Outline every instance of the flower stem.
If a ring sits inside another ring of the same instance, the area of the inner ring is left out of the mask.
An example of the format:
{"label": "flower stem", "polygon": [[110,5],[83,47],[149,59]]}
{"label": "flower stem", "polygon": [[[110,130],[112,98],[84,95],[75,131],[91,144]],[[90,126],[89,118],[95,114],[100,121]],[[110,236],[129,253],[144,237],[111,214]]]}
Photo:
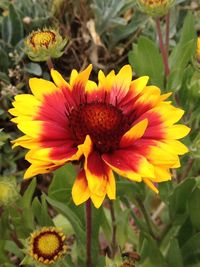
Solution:
{"label": "flower stem", "polygon": [[143,203],[141,199],[137,197],[136,200],[141,211],[143,215],[146,222],[146,224],[148,228],[150,235],[156,240],[160,239],[158,237],[158,236],[155,235],[153,229],[152,230],[150,219]]}
{"label": "flower stem", "polygon": [[117,245],[116,244],[116,233],[117,229],[116,224],[116,220],[114,208],[113,203],[114,202],[110,201],[110,210],[112,222],[112,236],[111,251],[111,257],[113,260],[116,252]]}
{"label": "flower stem", "polygon": [[50,72],[52,68],[53,69],[54,69],[54,65],[52,60],[50,57],[49,60],[48,58],[46,62],[49,70]]}
{"label": "flower stem", "polygon": [[169,42],[170,28],[170,12],[167,12],[169,13],[165,16],[166,26],[166,36],[165,43],[166,53],[168,57]]}
{"label": "flower stem", "polygon": [[86,232],[87,236],[86,247],[87,256],[86,267],[92,267],[91,254],[91,246],[92,230],[92,215],[91,211],[92,213],[91,206],[91,200],[89,200],[91,199],[87,200],[86,205]]}
{"label": "flower stem", "polygon": [[168,63],[168,58],[166,50],[164,45],[161,29],[160,22],[160,18],[157,18],[155,19],[156,23],[156,27],[159,40],[159,45],[162,56],[164,66],[165,74],[166,78],[169,75],[170,71]]}

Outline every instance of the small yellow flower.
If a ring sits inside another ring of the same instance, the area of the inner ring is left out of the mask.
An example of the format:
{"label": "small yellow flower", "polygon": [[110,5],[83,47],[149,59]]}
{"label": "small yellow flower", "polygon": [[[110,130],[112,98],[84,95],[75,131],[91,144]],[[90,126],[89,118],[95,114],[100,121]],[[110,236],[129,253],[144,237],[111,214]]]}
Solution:
{"label": "small yellow flower", "polygon": [[67,40],[62,38],[58,31],[57,31],[50,29],[42,29],[44,30],[33,31],[25,40],[25,52],[32,61],[45,61],[50,58],[57,58],[61,57],[63,53],[63,49],[65,46],[67,42]]}
{"label": "small yellow flower", "polygon": [[159,17],[165,15],[172,6],[174,4],[175,0],[137,0],[138,5],[141,11],[151,16],[155,17]]}
{"label": "small yellow flower", "polygon": [[32,233],[29,239],[28,250],[29,255],[36,261],[40,263],[41,264],[51,264],[55,262],[61,258],[67,251],[67,247],[65,243],[66,237],[62,231],[55,227],[44,227]]}
{"label": "small yellow flower", "polygon": [[15,179],[12,177],[0,177],[0,206],[7,206],[12,204],[16,201],[19,196],[19,194],[17,190],[16,183]]}

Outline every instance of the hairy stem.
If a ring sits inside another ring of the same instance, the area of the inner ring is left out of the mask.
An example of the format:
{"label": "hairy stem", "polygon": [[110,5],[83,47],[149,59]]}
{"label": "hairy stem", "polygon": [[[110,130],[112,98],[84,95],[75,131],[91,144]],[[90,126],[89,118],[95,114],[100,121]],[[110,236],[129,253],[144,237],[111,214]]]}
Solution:
{"label": "hairy stem", "polygon": [[116,220],[114,208],[113,203],[114,202],[110,201],[110,210],[112,222],[112,236],[111,251],[111,256],[113,260],[116,252],[117,245],[116,244],[116,233],[117,229],[116,224]]}
{"label": "hairy stem", "polygon": [[53,69],[54,69],[54,65],[52,60],[50,57],[49,60],[48,58],[46,62],[49,70],[50,72],[52,68]]}
{"label": "hairy stem", "polygon": [[169,13],[165,16],[166,24],[166,38],[165,43],[166,53],[168,57],[169,43],[169,39],[170,35],[169,37],[170,33],[170,12],[167,12]]}
{"label": "hairy stem", "polygon": [[92,213],[91,206],[91,201],[89,198],[86,203],[86,232],[87,236],[86,247],[87,259],[86,263],[86,267],[92,267],[91,252],[91,246],[92,230],[92,215],[91,211]]}
{"label": "hairy stem", "polygon": [[149,217],[145,207],[141,199],[140,198],[136,198],[136,200],[141,211],[143,215],[146,222],[146,224],[148,228],[149,232],[154,239],[157,240],[158,240],[158,237],[155,235],[151,226],[150,218]]}
{"label": "hairy stem", "polygon": [[160,22],[160,18],[157,18],[155,19],[156,23],[156,27],[159,40],[159,45],[162,56],[164,66],[165,74],[166,78],[169,75],[170,71],[168,63],[168,58],[164,44],[161,30]]}

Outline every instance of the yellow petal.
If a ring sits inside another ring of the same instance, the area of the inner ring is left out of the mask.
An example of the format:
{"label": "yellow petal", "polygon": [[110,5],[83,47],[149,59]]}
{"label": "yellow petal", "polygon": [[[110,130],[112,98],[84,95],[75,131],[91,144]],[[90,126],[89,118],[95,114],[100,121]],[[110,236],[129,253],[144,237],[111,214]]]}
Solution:
{"label": "yellow petal", "polygon": [[87,81],[85,91],[89,93],[93,92],[94,90],[98,90],[97,85],[96,83],[90,80],[88,80],[88,83]]}
{"label": "yellow petal", "polygon": [[31,78],[29,81],[29,85],[32,92],[35,96],[37,99],[42,100],[45,95],[48,95],[59,90],[55,85],[55,84],[49,81],[43,79],[37,78]]}
{"label": "yellow petal", "polygon": [[116,76],[115,77],[115,73],[113,69],[107,76],[103,75],[105,74],[100,70],[98,74],[98,78],[99,82],[98,87],[103,89],[108,92],[110,91],[113,85],[114,80]]}
{"label": "yellow petal", "polygon": [[73,85],[76,78],[77,78],[78,74],[77,70],[73,69],[70,76],[70,85]]}
{"label": "yellow petal", "polygon": [[116,197],[116,187],[115,178],[113,173],[112,170],[110,170],[107,183],[107,189],[106,187],[107,194],[110,199],[115,199]]}
{"label": "yellow petal", "polygon": [[186,136],[190,132],[190,128],[184,125],[178,124],[176,125],[174,125],[166,129],[166,138],[169,139],[180,139]]}
{"label": "yellow petal", "polygon": [[155,185],[147,178],[143,178],[143,180],[149,188],[155,192],[157,195],[159,192]]}
{"label": "yellow petal", "polygon": [[175,153],[179,155],[183,155],[189,151],[187,147],[184,144],[177,140],[165,140],[164,143],[169,146],[170,151]]}
{"label": "yellow petal", "polygon": [[61,88],[62,87],[70,87],[69,85],[62,76],[59,72],[53,69],[51,69],[51,75],[53,80],[57,87]]}
{"label": "yellow petal", "polygon": [[149,78],[148,76],[143,76],[139,78],[134,80],[134,81],[131,82],[130,89],[132,92],[134,96],[136,96],[142,92],[142,91],[146,86],[148,82]]}
{"label": "yellow petal", "polygon": [[163,165],[167,167],[171,167],[175,164],[176,164],[178,160],[178,156],[176,154],[172,154],[165,150],[158,145],[160,145],[158,142],[157,146],[154,146],[150,147],[150,150],[148,155],[147,156],[148,160],[154,165]]}
{"label": "yellow petal", "polygon": [[73,160],[79,160],[82,155],[84,155],[86,159],[84,160],[87,161],[87,158],[92,149],[93,146],[92,143],[91,139],[89,135],[87,135],[83,144],[82,144],[77,147],[78,149],[78,150],[75,155],[70,159]]}
{"label": "yellow petal", "polygon": [[160,100],[163,101],[170,97],[172,94],[172,92],[171,92],[161,95]]}
{"label": "yellow petal", "polygon": [[14,148],[18,146],[23,146],[21,147],[29,148],[29,149],[38,147],[38,142],[37,142],[32,138],[26,135],[25,135],[21,137],[20,137],[17,139],[13,141],[10,142],[13,144],[12,148]]}
{"label": "yellow petal", "polygon": [[156,182],[161,182],[171,180],[171,174],[169,170],[170,169],[167,169],[163,166],[154,166],[155,172],[155,174],[156,178],[152,180]]}
{"label": "yellow petal", "polygon": [[123,94],[125,96],[126,94],[129,90],[132,78],[132,69],[130,65],[126,65],[122,67],[119,72],[116,76],[114,82],[111,88],[116,90],[116,87],[119,90],[118,95]]}
{"label": "yellow petal", "polygon": [[77,177],[72,188],[72,196],[73,200],[76,205],[79,205],[86,201],[90,196],[90,192],[88,188],[87,179],[86,179],[84,171],[81,171]]}
{"label": "yellow petal", "polygon": [[23,121],[18,124],[18,128],[24,133],[29,136],[34,138],[38,138],[41,132],[42,126],[42,122],[40,121]]}
{"label": "yellow petal", "polygon": [[144,134],[148,124],[148,119],[144,119],[132,127],[129,131],[124,134],[120,142],[120,147],[130,146],[128,145],[133,144],[134,141],[141,138]]}
{"label": "yellow petal", "polygon": [[91,193],[91,196],[90,197],[95,207],[98,208],[101,206],[105,198],[105,194],[101,196],[96,195]]}
{"label": "yellow petal", "polygon": [[88,81],[90,73],[91,73],[92,68],[92,64],[90,64],[87,68],[78,74],[75,79],[73,78],[72,77],[72,82],[71,87],[72,85],[72,91],[74,86],[75,88],[75,86],[80,84],[84,87],[85,87]]}

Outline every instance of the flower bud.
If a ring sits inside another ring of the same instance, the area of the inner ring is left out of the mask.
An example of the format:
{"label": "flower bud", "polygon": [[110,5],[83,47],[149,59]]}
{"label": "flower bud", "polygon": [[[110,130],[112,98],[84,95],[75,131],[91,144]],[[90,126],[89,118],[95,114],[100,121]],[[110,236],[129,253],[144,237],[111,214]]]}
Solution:
{"label": "flower bud", "polygon": [[63,39],[59,32],[51,29],[42,29],[44,30],[33,31],[25,40],[25,52],[32,61],[38,61],[38,62],[47,60],[50,58],[57,58],[61,57],[64,51],[63,50],[67,42],[67,39]]}
{"label": "flower bud", "polygon": [[168,13],[169,10],[175,2],[175,0],[136,0],[139,7],[141,11],[153,17],[160,17]]}
{"label": "flower bud", "polygon": [[17,187],[16,182],[14,177],[0,177],[0,206],[8,206],[12,204],[18,199],[19,195],[19,193]]}

